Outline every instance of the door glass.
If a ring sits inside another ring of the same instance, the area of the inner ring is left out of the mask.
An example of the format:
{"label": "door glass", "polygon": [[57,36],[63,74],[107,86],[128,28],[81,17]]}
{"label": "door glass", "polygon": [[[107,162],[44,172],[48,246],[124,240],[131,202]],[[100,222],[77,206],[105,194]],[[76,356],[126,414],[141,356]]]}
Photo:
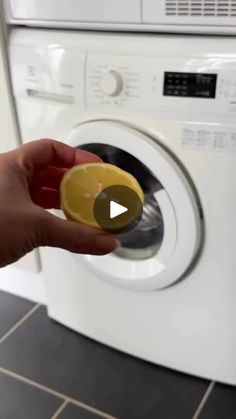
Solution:
{"label": "door glass", "polygon": [[139,160],[130,154],[119,148],[105,144],[99,143],[91,143],[80,146],[79,148],[92,152],[100,156],[104,162],[113,164],[130,173],[137,179],[144,192],[145,198],[142,217],[137,226],[132,230],[126,233],[120,234],[118,237],[121,243],[120,248],[115,253],[120,257],[128,259],[146,259],[155,255],[158,251],[162,243],[164,232],[163,218],[158,203],[154,197],[154,193],[163,188],[161,184],[147,167]]}

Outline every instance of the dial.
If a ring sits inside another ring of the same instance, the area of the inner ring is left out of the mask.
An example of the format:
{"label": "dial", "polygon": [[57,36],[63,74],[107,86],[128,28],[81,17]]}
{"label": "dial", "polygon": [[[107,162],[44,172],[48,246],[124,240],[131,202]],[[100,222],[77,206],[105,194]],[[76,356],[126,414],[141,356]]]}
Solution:
{"label": "dial", "polygon": [[104,74],[103,74],[100,85],[102,91],[105,95],[110,96],[118,96],[121,92],[123,88],[123,80],[121,75],[117,71],[111,70],[110,71]]}

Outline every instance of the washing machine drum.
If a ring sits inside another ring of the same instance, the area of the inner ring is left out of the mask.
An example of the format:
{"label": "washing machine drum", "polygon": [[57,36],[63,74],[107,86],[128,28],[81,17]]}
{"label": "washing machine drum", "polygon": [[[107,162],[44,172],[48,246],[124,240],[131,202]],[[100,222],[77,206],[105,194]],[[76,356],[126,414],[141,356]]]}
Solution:
{"label": "washing machine drum", "polygon": [[200,214],[198,197],[185,173],[184,174],[176,160],[155,140],[143,133],[120,122],[104,121],[90,121],[77,126],[72,130],[68,138],[68,144],[96,153],[106,162],[113,164],[129,172],[137,178],[144,192],[145,198],[142,217],[137,226],[132,230],[119,236],[121,246],[112,254],[100,257],[88,255],[78,256],[78,263],[86,263],[88,269],[92,269],[100,278],[117,286],[137,290],[154,290],[166,287],[182,278],[186,271],[191,268],[196,259],[200,246],[203,227]]}
{"label": "washing machine drum", "polygon": [[140,260],[150,257],[155,254],[156,254],[163,240],[163,220],[160,208],[157,201],[154,196],[155,192],[162,188],[161,184],[159,182],[145,165],[135,157],[126,151],[114,146],[101,143],[89,143],[81,146],[81,148],[94,153],[100,156],[104,162],[113,164],[130,173],[138,180],[144,192],[145,198],[141,220],[136,227],[127,233],[119,235],[118,238],[121,243],[121,247],[116,252],[116,254],[124,258]]}

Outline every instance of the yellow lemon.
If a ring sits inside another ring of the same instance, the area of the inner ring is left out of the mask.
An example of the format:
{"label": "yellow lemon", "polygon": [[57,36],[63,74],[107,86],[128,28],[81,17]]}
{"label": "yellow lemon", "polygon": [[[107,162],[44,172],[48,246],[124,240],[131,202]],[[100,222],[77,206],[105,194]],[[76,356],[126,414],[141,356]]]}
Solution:
{"label": "yellow lemon", "polygon": [[94,217],[94,205],[96,197],[106,188],[117,185],[125,186],[131,189],[136,193],[143,205],[144,199],[144,194],[137,180],[129,173],[121,169],[114,165],[105,163],[87,163],[77,165],[68,170],[64,176],[60,185],[61,207],[67,219],[79,222],[95,228],[101,228]]}

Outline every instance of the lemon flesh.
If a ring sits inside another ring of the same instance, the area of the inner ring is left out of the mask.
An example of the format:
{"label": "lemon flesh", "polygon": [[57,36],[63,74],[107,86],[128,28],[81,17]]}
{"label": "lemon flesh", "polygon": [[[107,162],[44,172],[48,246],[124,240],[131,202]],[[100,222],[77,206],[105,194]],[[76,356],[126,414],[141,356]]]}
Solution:
{"label": "lemon flesh", "polygon": [[118,185],[129,187],[137,194],[141,202],[144,203],[144,195],[142,189],[134,176],[112,164],[104,163],[87,163],[77,165],[68,170],[62,179],[60,187],[61,207],[67,219],[74,221],[96,228],[101,228],[99,224],[96,221],[93,210],[96,197],[106,188],[111,186]]}

